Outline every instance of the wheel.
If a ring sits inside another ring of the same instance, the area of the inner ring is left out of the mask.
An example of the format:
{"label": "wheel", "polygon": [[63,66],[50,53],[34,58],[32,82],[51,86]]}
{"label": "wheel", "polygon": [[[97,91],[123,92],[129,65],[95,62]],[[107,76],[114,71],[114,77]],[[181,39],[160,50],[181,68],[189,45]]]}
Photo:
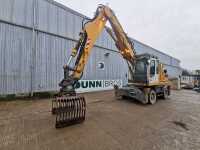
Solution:
{"label": "wheel", "polygon": [[163,94],[163,99],[168,99],[169,97],[169,92],[167,88],[165,88]]}
{"label": "wheel", "polygon": [[155,104],[157,100],[157,96],[155,90],[151,89],[150,93],[149,94],[149,103],[153,105],[154,104]]}

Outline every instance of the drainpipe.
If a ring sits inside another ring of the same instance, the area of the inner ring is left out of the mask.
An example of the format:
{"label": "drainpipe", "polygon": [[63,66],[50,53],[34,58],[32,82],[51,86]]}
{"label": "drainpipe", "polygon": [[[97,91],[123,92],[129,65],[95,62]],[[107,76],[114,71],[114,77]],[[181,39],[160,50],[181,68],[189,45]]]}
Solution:
{"label": "drainpipe", "polygon": [[31,66],[31,83],[30,96],[33,96],[34,90],[34,85],[35,75],[34,77],[35,73],[35,67],[36,51],[36,35],[35,31],[36,19],[36,0],[33,0],[33,17],[32,32],[32,44],[31,59],[32,59]]}

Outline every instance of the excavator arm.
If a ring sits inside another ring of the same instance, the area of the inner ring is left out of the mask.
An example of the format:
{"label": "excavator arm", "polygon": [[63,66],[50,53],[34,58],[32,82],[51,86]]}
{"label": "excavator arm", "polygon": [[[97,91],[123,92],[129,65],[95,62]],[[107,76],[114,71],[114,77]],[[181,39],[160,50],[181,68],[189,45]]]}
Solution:
{"label": "excavator arm", "polygon": [[83,122],[85,119],[86,103],[84,97],[77,96],[75,89],[76,84],[81,78],[86,64],[88,60],[95,42],[100,35],[104,28],[108,20],[113,30],[113,31],[106,27],[107,32],[109,33],[115,42],[116,46],[123,58],[127,61],[129,68],[134,68],[135,61],[136,57],[135,55],[135,51],[132,45],[114,13],[108,6],[100,5],[97,9],[94,18],[90,20],[83,24],[82,30],[80,34],[80,38],[75,46],[72,50],[72,52],[68,61],[64,66],[64,79],[58,84],[61,88],[59,93],[56,97],[52,102],[52,113],[56,115],[56,128],[59,128],[78,123]]}
{"label": "excavator arm", "polygon": [[[94,45],[97,39],[100,35],[104,28],[107,21],[109,21],[110,24],[113,30],[113,31],[110,29],[106,27],[107,32],[109,33],[115,42],[115,44],[123,58],[126,59],[128,64],[129,68],[134,66],[135,58],[135,51],[132,44],[123,29],[120,23],[114,13],[109,7],[104,5],[100,5],[97,9],[94,18],[88,21],[83,25],[79,40],[73,49],[70,57],[68,61],[64,66],[64,78],[59,85],[61,86],[61,88],[60,92],[66,94],[75,94],[75,85],[78,80],[81,79],[84,69],[85,66],[89,58],[89,56]],[[71,68],[71,63],[73,59],[76,59],[75,62]]]}
{"label": "excavator arm", "polygon": [[[145,104],[149,103],[154,104],[157,99],[157,95],[162,96],[166,99],[170,93],[170,87],[167,82],[168,80],[162,66],[157,63],[159,63],[158,58],[150,55],[145,55],[137,56],[137,62],[136,59],[136,54],[134,49],[132,43],[127,36],[114,13],[108,6],[100,5],[97,9],[96,13],[94,18],[90,20],[83,24],[82,30],[80,34],[80,38],[75,46],[72,50],[72,52],[68,61],[64,66],[64,79],[60,83],[61,88],[59,94],[52,102],[52,113],[56,114],[56,128],[64,127],[70,125],[83,122],[85,120],[86,108],[86,103],[85,98],[77,95],[75,91],[76,82],[81,79],[85,66],[89,58],[89,56],[97,38],[99,37],[104,28],[107,21],[111,24],[112,30],[106,27],[107,32],[109,33],[115,42],[115,44],[123,58],[126,60],[132,77],[138,77],[138,81],[133,84],[128,85],[121,89],[115,86],[116,94],[118,96],[126,96],[131,97],[140,101]],[[139,65],[140,69],[139,73],[137,73],[138,63],[143,65]]]}

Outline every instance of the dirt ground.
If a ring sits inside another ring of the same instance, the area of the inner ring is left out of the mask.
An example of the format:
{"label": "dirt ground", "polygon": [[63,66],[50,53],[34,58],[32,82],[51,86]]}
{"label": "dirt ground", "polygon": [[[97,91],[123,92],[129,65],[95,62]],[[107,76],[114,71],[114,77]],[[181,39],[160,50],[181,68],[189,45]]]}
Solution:
{"label": "dirt ground", "polygon": [[200,150],[200,94],[192,91],[181,90],[183,91],[173,91],[172,95],[169,100],[160,100],[154,105],[143,105],[132,100],[116,100],[112,91],[84,94],[87,100],[87,117],[85,122],[81,124],[61,129],[54,129],[55,117],[50,114],[51,107],[51,103],[50,99],[42,100],[19,100],[7,102],[0,102],[0,150],[67,150],[134,150]]}

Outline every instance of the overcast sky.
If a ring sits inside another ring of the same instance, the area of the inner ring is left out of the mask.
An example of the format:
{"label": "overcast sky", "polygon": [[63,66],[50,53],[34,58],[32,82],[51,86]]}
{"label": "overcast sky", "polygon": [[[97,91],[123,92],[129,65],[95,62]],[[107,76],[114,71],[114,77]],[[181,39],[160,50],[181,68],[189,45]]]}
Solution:
{"label": "overcast sky", "polygon": [[115,0],[55,0],[89,17],[93,17],[95,11],[98,4],[107,4],[113,9],[122,25],[129,36],[144,43],[168,54],[177,58],[181,60],[181,66],[188,69],[200,69],[200,0],[123,0],[119,1]]}

